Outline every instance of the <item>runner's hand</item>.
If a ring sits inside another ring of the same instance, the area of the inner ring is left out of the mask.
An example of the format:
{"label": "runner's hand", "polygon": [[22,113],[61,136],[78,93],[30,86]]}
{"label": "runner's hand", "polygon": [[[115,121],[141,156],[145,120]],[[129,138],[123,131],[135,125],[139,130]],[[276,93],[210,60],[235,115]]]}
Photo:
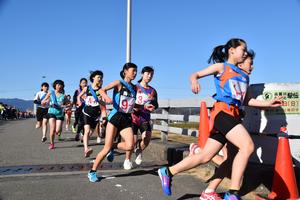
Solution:
{"label": "runner's hand", "polygon": [[282,96],[278,96],[276,97],[272,100],[270,102],[270,107],[278,107],[283,105],[283,101],[284,97]]}
{"label": "runner's hand", "polygon": [[151,112],[155,110],[155,106],[151,104],[145,104],[144,107],[145,109],[150,111]]}
{"label": "runner's hand", "polygon": [[199,81],[195,81],[191,82],[191,88],[192,92],[196,94],[199,93],[201,88],[199,83],[197,82]]}
{"label": "runner's hand", "polygon": [[99,92],[103,100],[107,103],[112,103],[112,99],[102,90],[101,89],[97,92]]}

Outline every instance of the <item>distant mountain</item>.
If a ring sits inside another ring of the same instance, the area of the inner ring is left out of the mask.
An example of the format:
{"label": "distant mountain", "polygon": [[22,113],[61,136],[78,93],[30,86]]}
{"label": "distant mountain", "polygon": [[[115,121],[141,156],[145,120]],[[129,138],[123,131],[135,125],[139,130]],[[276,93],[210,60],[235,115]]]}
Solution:
{"label": "distant mountain", "polygon": [[25,100],[16,98],[8,99],[4,98],[0,98],[0,102],[1,102],[8,105],[14,106],[20,110],[23,111],[29,110],[33,110],[34,104],[33,105],[33,100]]}

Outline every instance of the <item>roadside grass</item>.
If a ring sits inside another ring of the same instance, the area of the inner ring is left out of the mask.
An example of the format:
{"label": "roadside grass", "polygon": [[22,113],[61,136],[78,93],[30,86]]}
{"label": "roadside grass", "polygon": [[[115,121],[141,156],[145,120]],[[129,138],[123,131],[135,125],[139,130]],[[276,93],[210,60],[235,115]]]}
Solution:
{"label": "roadside grass", "polygon": [[[174,141],[183,143],[188,144],[193,143],[197,143],[199,138],[190,136],[176,134],[174,133],[168,133],[168,141]],[[170,126],[173,127],[189,129],[192,129],[197,130],[199,125],[199,123],[187,122],[188,123],[184,122],[176,123],[172,122],[174,123],[170,123]],[[161,137],[161,135],[160,131],[156,130],[153,130],[152,137],[159,138]]]}

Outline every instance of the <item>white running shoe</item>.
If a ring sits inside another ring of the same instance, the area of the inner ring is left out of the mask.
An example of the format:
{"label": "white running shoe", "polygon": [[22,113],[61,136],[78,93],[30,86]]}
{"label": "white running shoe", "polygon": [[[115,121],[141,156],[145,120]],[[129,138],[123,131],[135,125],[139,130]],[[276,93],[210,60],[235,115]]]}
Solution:
{"label": "white running shoe", "polygon": [[197,154],[201,153],[200,152],[200,147],[197,145],[199,144],[191,143],[189,147],[189,156]]}
{"label": "white running shoe", "polygon": [[98,145],[99,144],[101,143],[101,138],[99,137],[98,136],[96,141]]}
{"label": "white running shoe", "polygon": [[142,162],[142,150],[140,149],[136,149],[135,155],[136,155],[135,163],[138,165],[140,165]]}
{"label": "white running shoe", "polygon": [[125,159],[124,164],[123,162],[123,166],[125,170],[129,170],[133,168],[132,162],[128,159]]}

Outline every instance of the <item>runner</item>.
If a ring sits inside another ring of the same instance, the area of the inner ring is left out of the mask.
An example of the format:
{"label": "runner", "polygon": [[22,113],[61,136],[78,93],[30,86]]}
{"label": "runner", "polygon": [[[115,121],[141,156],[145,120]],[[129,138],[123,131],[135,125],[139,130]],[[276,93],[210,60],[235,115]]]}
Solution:
{"label": "runner", "polygon": [[[98,145],[99,144],[100,144],[102,140],[105,136],[105,130],[107,123],[107,117],[102,117],[99,121],[97,125],[95,130],[97,137],[96,141]],[[106,108],[105,106],[104,108],[105,110],[102,112],[106,112]]]}
{"label": "runner", "polygon": [[[157,93],[155,89],[149,85],[153,77],[154,71],[152,67],[147,66],[143,68],[141,73],[142,77],[136,85],[136,100],[135,104],[137,105],[132,114],[133,124],[134,142],[137,147],[135,151],[136,158],[134,162],[139,166],[142,162],[142,151],[149,145],[151,138],[152,132],[151,127],[151,123],[150,112],[151,112],[158,108]],[[130,160],[133,151],[127,151],[126,153],[129,159],[124,161],[123,167],[126,171],[132,168],[132,164]],[[141,139],[138,140],[138,130],[141,134]]]}
{"label": "runner", "polygon": [[37,119],[36,128],[40,128],[42,124],[42,142],[45,142],[47,139],[46,135],[47,131],[47,125],[48,121],[47,117],[49,104],[48,103],[42,104],[42,102],[45,98],[48,92],[49,86],[49,84],[45,82],[41,84],[41,91],[39,91],[36,95],[34,99],[34,103],[37,105],[36,118]]}
{"label": "runner", "polygon": [[85,105],[83,109],[84,129],[83,143],[84,145],[84,157],[89,157],[90,155],[93,151],[92,149],[88,147],[89,141],[89,139],[96,127],[99,121],[100,116],[100,114],[102,118],[107,116],[106,115],[105,102],[102,101],[102,97],[98,91],[102,87],[103,79],[103,72],[98,70],[95,71],[90,74],[90,80],[93,84],[83,88],[83,89],[77,98],[77,102],[81,103],[81,102],[80,98],[84,95],[86,95],[85,101]]}
{"label": "runner", "polygon": [[[80,81],[79,88],[76,90],[75,91],[73,97],[73,103],[76,107],[75,114],[75,119],[74,123],[72,127],[72,130],[75,134],[76,132],[75,141],[79,141],[80,133],[82,133],[82,138],[83,136],[84,126],[83,115],[82,110],[84,106],[84,101],[86,97],[86,95],[84,95],[80,98],[80,102],[77,101],[77,96],[81,93],[82,89],[86,87],[88,82],[86,78],[81,78]],[[82,106],[79,106],[80,105]]]}
{"label": "runner", "polygon": [[46,96],[44,100],[43,99],[42,104],[50,102],[50,106],[48,110],[48,114],[47,118],[49,119],[50,131],[50,141],[49,150],[55,149],[54,148],[54,143],[55,135],[61,136],[62,127],[64,119],[64,113],[63,109],[67,102],[66,103],[64,92],[64,82],[61,80],[55,80],[53,84],[54,91],[49,92]]}
{"label": "runner", "polygon": [[66,121],[65,128],[66,131],[69,131],[69,128],[71,123],[72,107],[73,105],[71,101],[71,97],[70,95],[66,95],[66,105],[64,110],[65,114]]}
{"label": "runner", "polygon": [[[208,139],[203,150],[199,154],[188,156],[180,162],[173,166],[160,168],[158,171],[161,181],[163,190],[166,195],[171,195],[171,187],[172,176],[207,162],[211,160],[220,150],[225,144],[228,141],[238,148],[238,152],[235,156],[233,160],[231,179],[231,185],[229,190],[225,195],[225,199],[240,199],[238,194],[242,177],[250,156],[254,149],[254,144],[248,132],[241,123],[239,108],[243,105],[249,82],[249,76],[240,68],[236,65],[244,61],[247,56],[247,46],[245,41],[241,39],[230,39],[225,45],[221,45],[215,48],[208,62],[214,63],[210,66],[191,75],[190,79],[191,83],[192,92],[199,93],[200,87],[197,79],[210,75],[214,75],[214,77],[217,93],[213,96],[216,100],[211,115],[211,119],[213,123],[213,129],[215,130]],[[274,107],[281,106],[281,97],[270,101],[262,101],[254,99],[247,100],[248,106],[267,107]]]}
{"label": "runner", "polygon": [[[130,82],[135,79],[137,70],[137,66],[132,63],[127,63],[123,66],[123,70],[120,72],[121,80],[116,80],[100,90],[102,96],[105,98],[106,102],[111,102],[111,99],[105,93],[113,88],[113,109],[110,113],[108,117],[108,123],[106,128],[105,143],[104,147],[98,154],[91,170],[88,174],[89,182],[95,182],[99,181],[96,171],[98,167],[106,156],[107,156],[108,161],[112,162],[114,158],[113,149],[116,148],[126,151],[132,151],[134,146],[133,142],[132,119],[131,114],[133,110],[135,102],[135,97],[136,93],[133,84]],[[118,131],[123,140],[124,141],[113,145],[113,141],[117,134]]]}

